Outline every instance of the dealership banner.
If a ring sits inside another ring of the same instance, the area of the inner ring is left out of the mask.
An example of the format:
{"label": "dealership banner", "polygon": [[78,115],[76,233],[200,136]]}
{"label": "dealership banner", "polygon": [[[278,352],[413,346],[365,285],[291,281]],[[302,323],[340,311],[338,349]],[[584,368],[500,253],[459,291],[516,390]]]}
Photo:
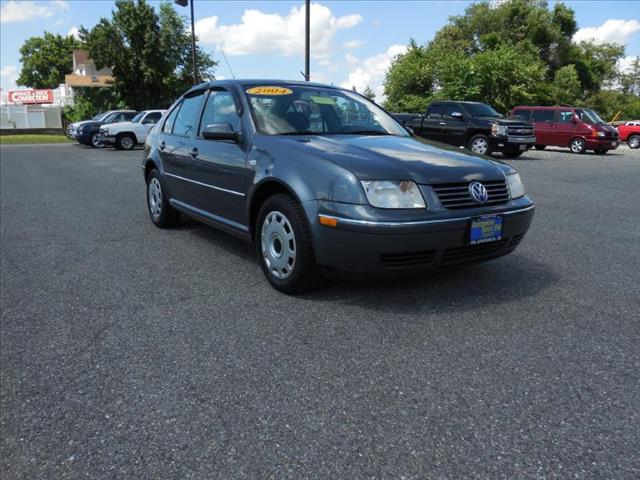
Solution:
{"label": "dealership banner", "polygon": [[54,98],[52,89],[39,89],[35,90],[30,90],[8,91],[8,103],[21,104],[48,104],[53,103]]}

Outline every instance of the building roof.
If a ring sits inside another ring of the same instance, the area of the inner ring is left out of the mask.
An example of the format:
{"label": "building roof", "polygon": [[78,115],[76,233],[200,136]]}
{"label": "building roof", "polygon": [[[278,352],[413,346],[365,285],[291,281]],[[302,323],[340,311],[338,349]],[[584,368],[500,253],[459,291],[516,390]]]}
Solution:
{"label": "building roof", "polygon": [[89,75],[85,76],[73,74],[67,74],[65,77],[65,82],[67,86],[74,87],[112,87],[114,83],[114,77],[110,75]]}

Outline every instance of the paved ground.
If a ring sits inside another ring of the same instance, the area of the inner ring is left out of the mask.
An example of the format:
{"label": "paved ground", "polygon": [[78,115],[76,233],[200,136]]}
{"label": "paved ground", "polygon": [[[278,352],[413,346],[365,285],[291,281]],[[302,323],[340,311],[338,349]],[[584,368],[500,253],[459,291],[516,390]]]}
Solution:
{"label": "paved ground", "polygon": [[435,277],[396,283],[341,283],[304,297],[288,298],[268,287],[248,245],[193,221],[169,232],[153,228],[147,217],[139,164],[141,152],[100,151],[71,145],[1,147],[1,192],[1,478],[421,478],[562,478],[637,479],[640,475],[640,152],[624,148],[604,156],[575,156],[562,151],[533,152],[514,162],[538,206],[531,233],[512,256]]}

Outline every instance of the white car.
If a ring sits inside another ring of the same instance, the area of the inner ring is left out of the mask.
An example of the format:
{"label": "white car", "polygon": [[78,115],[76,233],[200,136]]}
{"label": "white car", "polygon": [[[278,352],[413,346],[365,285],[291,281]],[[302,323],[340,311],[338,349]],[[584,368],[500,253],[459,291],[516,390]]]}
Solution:
{"label": "white car", "polygon": [[166,110],[146,110],[139,112],[130,122],[121,122],[102,125],[100,129],[100,141],[105,145],[112,145],[121,150],[131,150],[137,145],[144,143],[148,134],[151,129],[162,117]]}

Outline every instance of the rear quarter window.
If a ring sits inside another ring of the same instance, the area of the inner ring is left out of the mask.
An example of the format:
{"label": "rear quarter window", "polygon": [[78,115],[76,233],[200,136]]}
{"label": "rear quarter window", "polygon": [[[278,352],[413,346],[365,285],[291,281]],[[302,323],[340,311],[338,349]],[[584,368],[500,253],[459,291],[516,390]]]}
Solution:
{"label": "rear quarter window", "polygon": [[556,111],[552,110],[534,110],[531,118],[533,121],[544,122],[552,122]]}

